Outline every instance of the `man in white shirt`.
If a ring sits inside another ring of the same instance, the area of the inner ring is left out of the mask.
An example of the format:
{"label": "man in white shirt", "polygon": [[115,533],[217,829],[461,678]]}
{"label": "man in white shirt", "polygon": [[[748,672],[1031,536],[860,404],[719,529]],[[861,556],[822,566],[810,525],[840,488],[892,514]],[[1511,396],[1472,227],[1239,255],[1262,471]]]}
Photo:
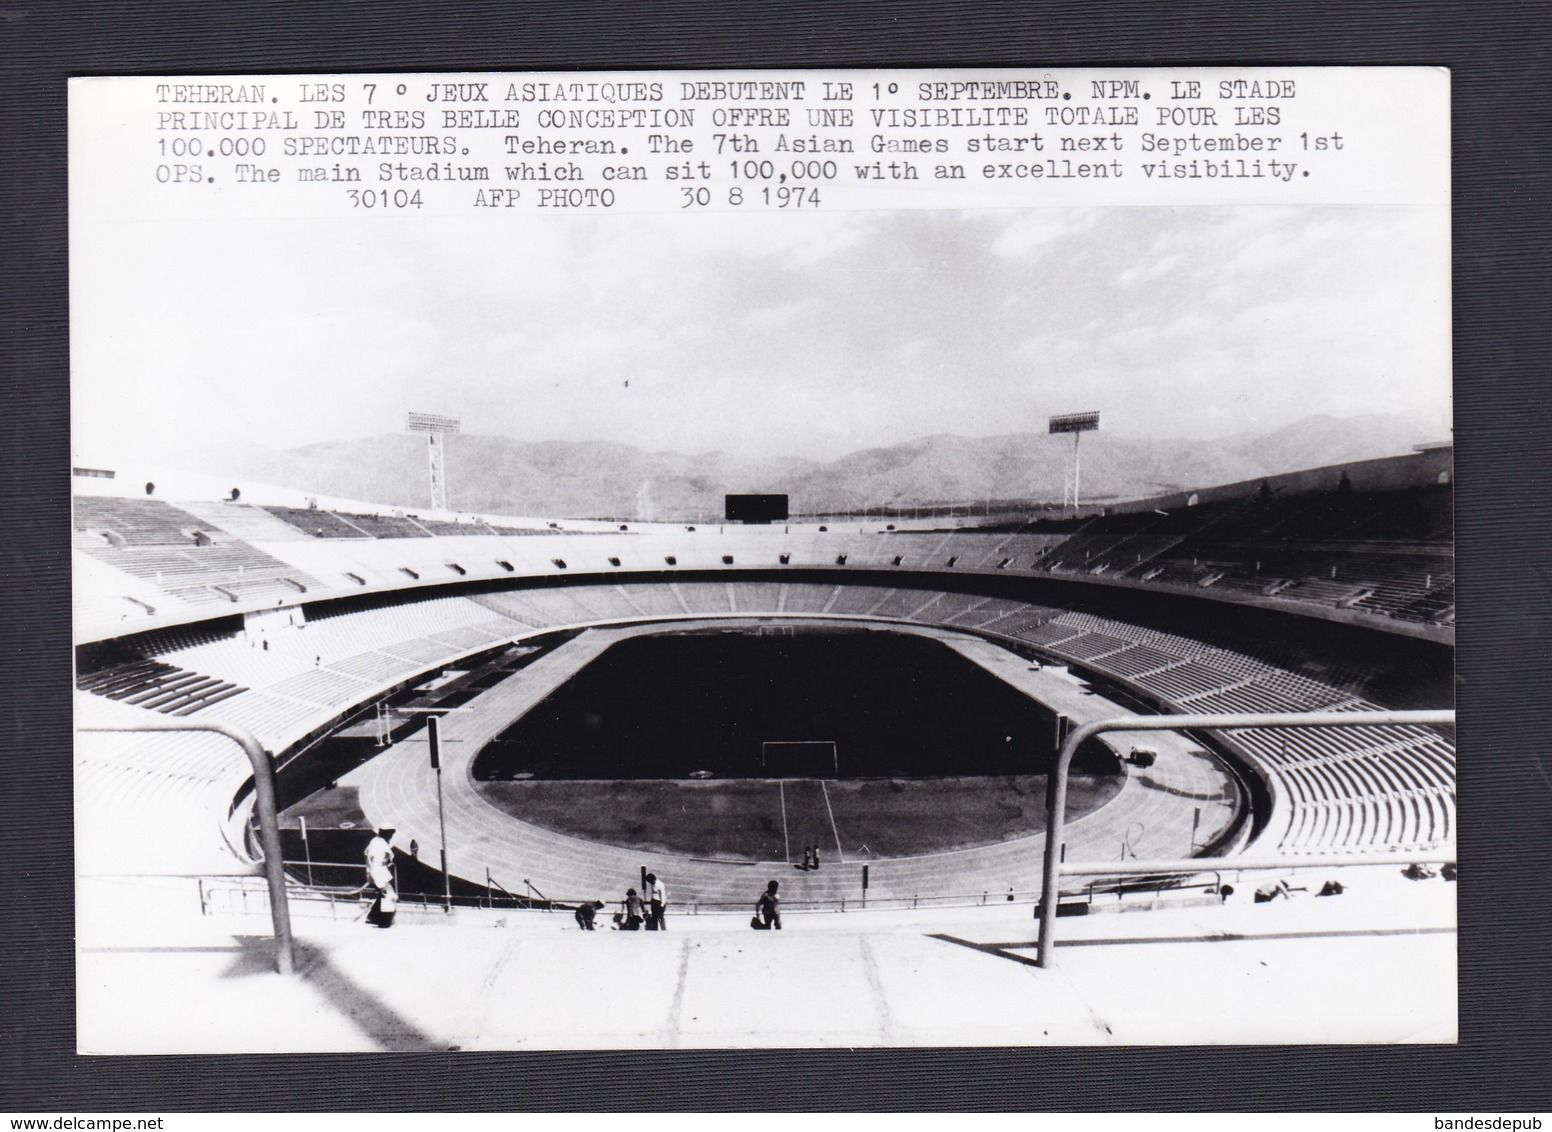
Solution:
{"label": "man in white shirt", "polygon": [[652,872],[645,875],[648,905],[647,930],[666,930],[664,911],[666,903],[666,888]]}
{"label": "man in white shirt", "polygon": [[378,927],[386,928],[392,925],[396,911],[397,895],[393,886],[392,851],[385,834],[391,835],[391,831],[377,829],[364,852],[368,882],[376,891],[377,895],[367,916],[368,922]]}
{"label": "man in white shirt", "polygon": [[383,835],[384,830],[376,830],[365,851],[365,858],[368,882],[379,891],[386,889],[392,882],[392,849]]}

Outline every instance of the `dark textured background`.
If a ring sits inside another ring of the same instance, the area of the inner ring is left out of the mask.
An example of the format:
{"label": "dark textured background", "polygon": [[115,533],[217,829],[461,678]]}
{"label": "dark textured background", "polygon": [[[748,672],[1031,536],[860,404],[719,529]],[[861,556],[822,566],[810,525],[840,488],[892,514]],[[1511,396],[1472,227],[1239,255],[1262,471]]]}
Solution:
{"label": "dark textured background", "polygon": [[[513,1109],[620,1108],[625,1097],[635,1109],[1396,1109],[1452,1114],[1552,1110],[1552,978],[1548,961],[1552,795],[1544,674],[1552,568],[1548,482],[1548,229],[1550,4],[1418,1],[1409,3],[1018,3],[954,0],[932,4],[792,2],[737,13],[731,6],[658,3],[359,3],[4,0],[0,15],[0,175],[5,333],[0,342],[5,467],[0,735],[0,1110],[73,1113],[406,1108]],[[397,1055],[288,1057],[111,1059],[74,1057],[71,860],[65,77],[75,74],[866,66],[1071,66],[1095,65],[1430,64],[1453,68],[1455,163],[1455,317],[1459,561],[1461,1038],[1458,1047],[928,1050]],[[392,1087],[373,1085],[373,1068],[385,1070]]]}

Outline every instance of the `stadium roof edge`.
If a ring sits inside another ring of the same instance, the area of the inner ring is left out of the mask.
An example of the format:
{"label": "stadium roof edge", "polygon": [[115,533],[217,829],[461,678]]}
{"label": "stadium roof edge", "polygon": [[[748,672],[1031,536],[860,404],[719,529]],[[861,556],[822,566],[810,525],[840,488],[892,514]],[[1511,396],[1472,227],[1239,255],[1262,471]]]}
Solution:
{"label": "stadium roof edge", "polygon": [[1415,445],[1413,452],[1272,474],[1220,485],[1183,489],[1171,493],[1107,504],[1105,510],[1116,513],[1187,506],[1192,496],[1202,503],[1242,497],[1265,483],[1274,490],[1297,494],[1308,492],[1338,490],[1345,475],[1352,490],[1376,492],[1405,490],[1453,482],[1453,441]]}

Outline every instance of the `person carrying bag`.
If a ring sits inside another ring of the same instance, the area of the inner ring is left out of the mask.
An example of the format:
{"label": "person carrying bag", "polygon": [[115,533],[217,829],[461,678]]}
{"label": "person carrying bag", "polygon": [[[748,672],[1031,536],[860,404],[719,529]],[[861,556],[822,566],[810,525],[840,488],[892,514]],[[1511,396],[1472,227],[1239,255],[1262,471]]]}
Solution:
{"label": "person carrying bag", "polygon": [[751,928],[758,930],[780,930],[782,925],[779,908],[779,881],[771,880],[768,884],[766,891],[762,893],[757,902],[755,915],[751,920]]}

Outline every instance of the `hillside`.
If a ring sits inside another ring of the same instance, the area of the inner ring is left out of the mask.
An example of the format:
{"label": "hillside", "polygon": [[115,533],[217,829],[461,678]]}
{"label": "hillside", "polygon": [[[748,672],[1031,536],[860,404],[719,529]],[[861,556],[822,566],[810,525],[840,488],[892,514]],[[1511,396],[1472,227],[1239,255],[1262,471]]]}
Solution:
{"label": "hillside", "polygon": [[[1029,433],[979,438],[940,435],[851,453],[832,462],[745,459],[723,451],[691,455],[649,451],[615,442],[531,442],[472,434],[449,437],[446,453],[449,503],[461,511],[653,519],[719,515],[727,492],[787,491],[795,512],[988,499],[1060,499],[1073,462],[1068,438]],[[1083,499],[1124,498],[1235,481],[1339,462],[1404,453],[1417,443],[1444,439],[1401,417],[1334,418],[1316,415],[1275,431],[1210,441],[1140,437],[1105,431],[1086,435],[1081,443]],[[187,470],[245,478],[322,494],[377,500],[391,506],[425,507],[428,503],[426,442],[413,435],[385,435],[279,451],[254,445],[188,451],[177,463]]]}

